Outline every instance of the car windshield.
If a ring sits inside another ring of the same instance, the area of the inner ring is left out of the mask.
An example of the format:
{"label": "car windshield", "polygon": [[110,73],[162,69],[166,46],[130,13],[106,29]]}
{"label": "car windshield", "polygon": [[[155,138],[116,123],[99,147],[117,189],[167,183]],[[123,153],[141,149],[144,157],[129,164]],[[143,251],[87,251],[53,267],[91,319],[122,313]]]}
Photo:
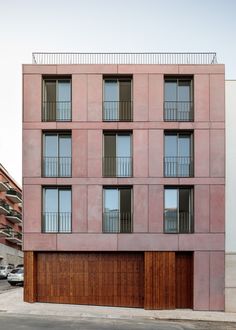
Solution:
{"label": "car windshield", "polygon": [[16,274],[22,274],[23,273],[23,269],[15,269],[11,271],[11,273]]}

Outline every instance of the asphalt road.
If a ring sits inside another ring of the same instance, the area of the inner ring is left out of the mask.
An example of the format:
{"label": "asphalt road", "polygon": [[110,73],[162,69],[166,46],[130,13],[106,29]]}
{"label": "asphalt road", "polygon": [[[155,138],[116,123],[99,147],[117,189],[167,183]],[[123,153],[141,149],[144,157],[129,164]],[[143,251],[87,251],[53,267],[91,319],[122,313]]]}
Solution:
{"label": "asphalt road", "polygon": [[51,316],[47,317],[30,315],[25,315],[7,314],[0,311],[0,329],[3,330],[15,329],[28,330],[40,330],[44,329],[61,330],[73,329],[74,330],[145,330],[212,330],[231,330],[236,329],[236,323],[207,322],[179,321],[170,321],[148,320],[132,320],[110,319],[85,318],[81,319],[77,318],[70,318],[61,316],[59,317]]}
{"label": "asphalt road", "polygon": [[0,294],[6,291],[7,290],[15,289],[16,287],[10,285],[7,281],[7,279],[0,279]]}

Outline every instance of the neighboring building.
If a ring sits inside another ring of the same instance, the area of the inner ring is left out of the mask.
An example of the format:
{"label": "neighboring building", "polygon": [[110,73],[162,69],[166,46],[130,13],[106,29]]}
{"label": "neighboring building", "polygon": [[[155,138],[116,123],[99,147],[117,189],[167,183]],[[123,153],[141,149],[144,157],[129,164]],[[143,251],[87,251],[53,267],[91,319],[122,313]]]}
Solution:
{"label": "neighboring building", "polygon": [[52,302],[137,307],[156,309],[191,308],[195,310],[224,310],[224,201],[225,175],[224,88],[225,84],[224,65],[216,63],[216,54],[45,54],[33,54],[34,63],[23,65],[23,170],[24,216],[25,284],[24,300],[30,302]]}
{"label": "neighboring building", "polygon": [[235,112],[236,106],[236,80],[226,80],[226,128],[227,126],[226,135],[226,203],[225,207],[226,213],[226,227],[225,268],[226,272],[225,285],[225,310],[231,312],[236,312],[236,220],[236,212],[234,207],[236,190],[236,177],[235,173],[236,163],[236,151],[235,147],[236,137],[235,122],[236,116]]}
{"label": "neighboring building", "polygon": [[22,201],[21,188],[0,163],[0,265],[6,265],[10,264],[15,266],[23,263],[22,240]]}

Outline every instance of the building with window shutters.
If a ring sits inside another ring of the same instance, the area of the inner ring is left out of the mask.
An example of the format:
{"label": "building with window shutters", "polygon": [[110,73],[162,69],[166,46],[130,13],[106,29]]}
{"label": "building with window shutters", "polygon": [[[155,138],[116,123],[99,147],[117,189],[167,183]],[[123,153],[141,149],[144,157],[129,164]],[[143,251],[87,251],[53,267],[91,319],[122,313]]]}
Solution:
{"label": "building with window shutters", "polygon": [[141,54],[71,54],[33,53],[33,64],[23,65],[23,170],[25,278],[24,300],[28,302],[46,302],[136,307],[156,309],[190,308],[196,310],[224,310],[224,190],[225,186],[224,127],[224,65],[217,64],[215,53]]}

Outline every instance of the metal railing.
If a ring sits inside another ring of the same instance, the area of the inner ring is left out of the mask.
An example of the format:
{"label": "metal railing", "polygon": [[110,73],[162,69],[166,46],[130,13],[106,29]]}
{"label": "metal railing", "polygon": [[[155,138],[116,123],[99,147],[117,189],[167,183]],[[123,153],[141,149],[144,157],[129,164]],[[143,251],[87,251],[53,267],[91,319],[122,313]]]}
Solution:
{"label": "metal railing", "polygon": [[130,212],[109,211],[108,211],[103,213],[103,233],[131,233],[133,232],[133,228],[132,213]]}
{"label": "metal railing", "polygon": [[18,212],[15,210],[10,210],[10,212],[8,216],[9,217],[16,217],[20,219],[21,221],[22,219],[22,215]]}
{"label": "metal railing", "polygon": [[9,235],[8,236],[7,238],[10,239],[16,239],[22,241],[22,233],[18,232],[14,230],[10,227],[7,227],[2,230]]}
{"label": "metal railing", "polygon": [[8,190],[7,190],[6,194],[9,195],[17,196],[19,199],[22,199],[22,194],[14,189],[10,189]]}
{"label": "metal railing", "polygon": [[0,199],[0,207],[1,207],[8,211],[9,212],[10,211],[9,206],[3,199]]}
{"label": "metal railing", "polygon": [[45,233],[56,233],[60,232],[62,233],[71,232],[71,212],[44,212],[42,215],[42,231]]}
{"label": "metal railing", "polygon": [[131,177],[132,175],[132,165],[133,161],[132,157],[103,157],[103,176],[108,177]]}
{"label": "metal railing", "polygon": [[165,101],[164,104],[164,120],[167,121],[193,121],[193,102],[189,101],[184,101],[186,102],[180,101]]}
{"label": "metal railing", "polygon": [[72,168],[71,157],[44,157],[43,160],[43,173],[44,177],[71,177],[72,170],[70,169]]}
{"label": "metal railing", "polygon": [[192,233],[193,231],[193,219],[191,213],[187,212],[179,212],[176,210],[166,210],[165,213],[164,229],[165,233]]}
{"label": "metal railing", "polygon": [[193,161],[192,157],[164,157],[164,176],[167,177],[192,177],[193,175]]}
{"label": "metal railing", "polygon": [[42,106],[42,120],[47,122],[54,121],[71,121],[71,101],[43,101]]}
{"label": "metal railing", "polygon": [[215,52],[189,53],[190,52],[160,53],[155,52],[135,53],[127,53],[123,52],[115,53],[78,53],[74,52],[70,53],[62,52],[58,53],[52,52],[33,52],[32,55],[32,63],[35,64],[217,64],[217,57]]}
{"label": "metal railing", "polygon": [[103,104],[103,121],[132,121],[133,119],[133,110],[132,112],[133,106],[132,101],[104,101]]}

